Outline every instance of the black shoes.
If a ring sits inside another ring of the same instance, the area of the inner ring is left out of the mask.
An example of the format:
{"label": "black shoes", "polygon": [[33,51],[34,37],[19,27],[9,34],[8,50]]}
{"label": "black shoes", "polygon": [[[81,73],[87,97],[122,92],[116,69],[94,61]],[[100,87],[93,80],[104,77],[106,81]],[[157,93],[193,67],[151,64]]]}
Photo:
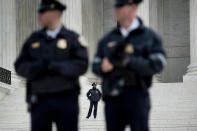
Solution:
{"label": "black shoes", "polygon": [[[90,116],[85,117],[88,119],[89,119]],[[94,119],[96,119],[96,116],[94,116]]]}

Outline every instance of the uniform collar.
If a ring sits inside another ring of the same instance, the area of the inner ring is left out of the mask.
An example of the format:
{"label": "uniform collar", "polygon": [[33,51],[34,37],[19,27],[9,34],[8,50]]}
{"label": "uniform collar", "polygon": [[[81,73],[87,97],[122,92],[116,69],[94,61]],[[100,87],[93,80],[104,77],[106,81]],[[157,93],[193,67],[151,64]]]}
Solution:
{"label": "uniform collar", "polygon": [[[44,38],[42,37],[47,38],[52,38],[52,37],[47,35],[47,30],[48,29],[44,28],[42,29],[38,32],[38,36]],[[67,29],[63,26],[65,25],[62,25],[58,33],[57,34],[56,38],[59,37],[64,37]]]}
{"label": "uniform collar", "polygon": [[120,27],[121,36],[122,35],[123,37],[127,37],[129,34],[129,33],[136,29],[140,26],[140,23],[138,19],[136,17],[130,25],[128,30],[124,29],[126,28]]}
{"label": "uniform collar", "polygon": [[60,25],[60,26],[56,28],[56,29],[52,31],[53,30],[48,30],[47,28],[46,32],[47,36],[51,37],[51,38],[55,39],[61,30],[63,26],[64,25]]}
{"label": "uniform collar", "polygon": [[[127,36],[132,34],[133,35],[140,33],[144,31],[145,27],[142,20],[140,19],[142,18],[136,17],[137,21],[138,19],[139,25],[136,29],[131,30]],[[121,31],[120,27],[121,29],[121,27],[118,23],[116,30],[117,33],[122,36]]]}

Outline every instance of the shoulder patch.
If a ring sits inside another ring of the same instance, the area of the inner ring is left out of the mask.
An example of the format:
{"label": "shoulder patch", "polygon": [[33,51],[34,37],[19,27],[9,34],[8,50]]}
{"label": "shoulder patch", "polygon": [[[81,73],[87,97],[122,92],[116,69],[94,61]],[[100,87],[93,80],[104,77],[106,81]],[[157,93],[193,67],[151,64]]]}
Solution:
{"label": "shoulder patch", "polygon": [[35,49],[40,47],[40,43],[39,42],[35,42],[31,44],[31,46],[34,50]]}
{"label": "shoulder patch", "polygon": [[107,47],[110,48],[111,48],[117,45],[118,44],[114,41],[110,41],[112,42],[107,43]]}
{"label": "shoulder patch", "polygon": [[79,36],[78,39],[79,44],[83,47],[87,48],[88,47],[88,43],[87,42],[83,36]]}

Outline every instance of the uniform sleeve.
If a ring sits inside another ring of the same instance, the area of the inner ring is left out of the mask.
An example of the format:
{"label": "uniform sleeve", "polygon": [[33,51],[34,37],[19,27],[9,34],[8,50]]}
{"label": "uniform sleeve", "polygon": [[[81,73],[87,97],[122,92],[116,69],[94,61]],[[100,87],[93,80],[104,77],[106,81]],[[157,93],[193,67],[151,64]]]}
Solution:
{"label": "uniform sleeve", "polygon": [[128,66],[134,70],[136,70],[140,75],[144,76],[148,76],[153,75],[157,73],[161,72],[166,65],[166,63],[167,65],[165,52],[163,48],[161,39],[158,35],[154,34],[153,35],[153,42],[150,48],[149,54],[147,58],[145,58],[141,56],[130,56],[130,58]]}
{"label": "uniform sleeve", "polygon": [[90,90],[89,90],[86,95],[87,95],[87,98],[90,99],[90,92],[91,94]]}
{"label": "uniform sleeve", "polygon": [[99,101],[101,99],[102,95],[99,89],[98,88],[99,96]]}
{"label": "uniform sleeve", "polygon": [[14,64],[16,72],[18,75],[31,80],[32,79],[34,79],[40,72],[42,68],[42,66],[41,62],[37,61],[32,61],[30,55],[28,51],[29,50],[28,47],[28,42],[26,42],[23,47],[19,56],[15,62],[15,64]]}
{"label": "uniform sleeve", "polygon": [[68,59],[70,60],[60,61],[53,61],[49,67],[49,68],[54,70],[58,72],[60,74],[66,77],[70,78],[74,78],[78,77],[86,72],[88,67],[88,55],[87,48],[82,46],[81,45],[78,40],[75,40],[75,43],[72,44],[74,44],[73,49],[71,53],[72,53],[72,58]]}
{"label": "uniform sleeve", "polygon": [[101,76],[103,75],[103,73],[101,69],[101,66],[103,58],[102,43],[104,42],[100,41],[98,44],[98,46],[96,54],[93,61],[92,70],[96,75]]}

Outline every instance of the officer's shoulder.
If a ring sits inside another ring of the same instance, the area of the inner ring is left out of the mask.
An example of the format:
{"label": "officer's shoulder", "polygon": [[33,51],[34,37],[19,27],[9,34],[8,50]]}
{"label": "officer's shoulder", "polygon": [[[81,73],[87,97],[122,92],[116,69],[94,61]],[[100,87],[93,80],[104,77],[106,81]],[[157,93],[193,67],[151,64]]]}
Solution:
{"label": "officer's shoulder", "polygon": [[33,41],[34,43],[36,39],[37,41],[37,39],[41,33],[43,31],[41,30],[37,30],[39,31],[35,31],[30,34],[29,37],[28,36],[24,42],[23,46],[24,46],[28,47]]}
{"label": "officer's shoulder", "polygon": [[108,38],[116,33],[117,33],[117,28],[114,27],[114,28],[109,31],[109,32],[104,35],[104,39],[105,37]]}
{"label": "officer's shoulder", "polygon": [[65,28],[64,33],[71,38],[75,39],[79,37],[80,35],[76,32],[70,29],[66,29]]}
{"label": "officer's shoulder", "polygon": [[88,46],[88,44],[85,38],[83,37],[85,36],[80,35],[74,31],[69,29],[64,30],[65,33],[68,37],[69,38],[73,40],[73,41],[77,41],[73,43],[76,43],[77,45],[75,46],[79,46],[80,44],[80,47],[84,47],[87,48]]}
{"label": "officer's shoulder", "polygon": [[160,35],[156,32],[156,31],[149,27],[145,27],[146,32],[151,36],[156,39],[162,40],[161,39]]}
{"label": "officer's shoulder", "polygon": [[113,29],[105,34],[104,35],[104,36],[99,42],[100,45],[106,44],[106,42],[108,42],[111,36],[116,33],[117,29],[118,28],[113,28]]}
{"label": "officer's shoulder", "polygon": [[30,41],[35,39],[39,37],[44,31],[44,29],[40,29],[40,30],[32,32],[28,38],[29,39],[26,39]]}

